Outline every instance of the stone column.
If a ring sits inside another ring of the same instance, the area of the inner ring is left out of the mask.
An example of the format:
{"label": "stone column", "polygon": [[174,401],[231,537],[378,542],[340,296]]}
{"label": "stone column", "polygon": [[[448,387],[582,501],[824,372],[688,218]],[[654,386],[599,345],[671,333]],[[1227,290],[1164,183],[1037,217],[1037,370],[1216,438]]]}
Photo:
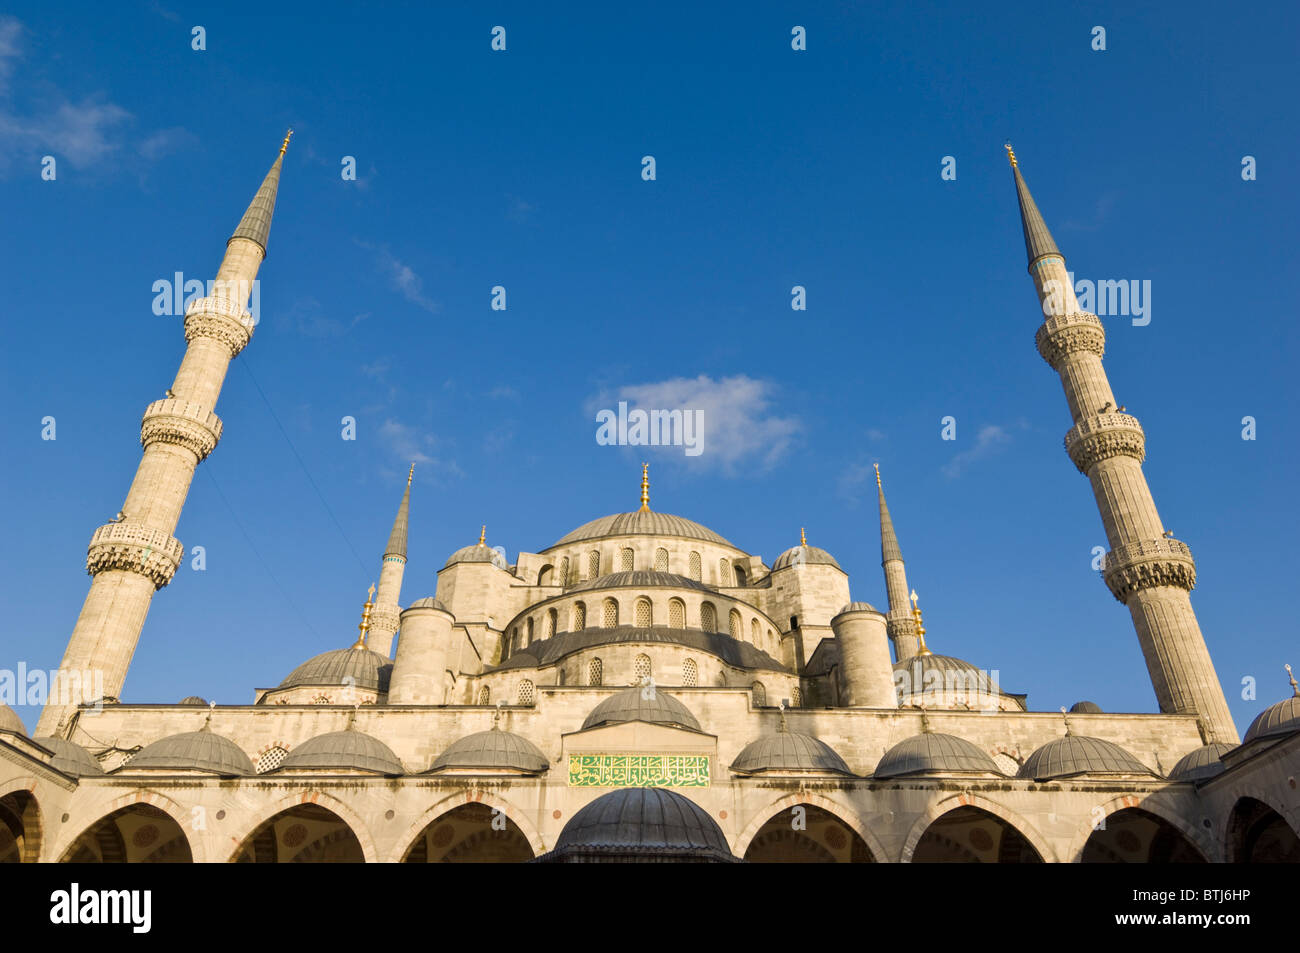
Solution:
{"label": "stone column", "polygon": [[847,707],[897,708],[897,703],[885,616],[865,603],[855,603],[834,617],[831,623],[839,649],[843,705]]}

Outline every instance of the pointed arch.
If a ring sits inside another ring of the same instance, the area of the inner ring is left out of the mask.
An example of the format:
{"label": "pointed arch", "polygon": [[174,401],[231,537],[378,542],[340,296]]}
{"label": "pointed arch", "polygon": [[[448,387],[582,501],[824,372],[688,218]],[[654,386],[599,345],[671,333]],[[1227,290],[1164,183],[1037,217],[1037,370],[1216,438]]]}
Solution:
{"label": "pointed arch", "polygon": [[1024,818],[1002,805],[970,792],[936,800],[914,823],[905,840],[899,855],[900,862],[911,863],[917,846],[930,828],[945,815],[961,808],[971,807],[998,818],[1012,828],[1045,863],[1055,862],[1058,858],[1047,839]]}
{"label": "pointed arch", "polygon": [[1184,820],[1175,809],[1165,805],[1159,794],[1141,798],[1130,794],[1116,796],[1097,805],[1089,816],[1081,821],[1063,856],[1073,863],[1083,862],[1085,848],[1092,835],[1098,818],[1106,819],[1124,810],[1137,809],[1172,828],[1188,840],[1205,859],[1214,860],[1220,858],[1218,847],[1212,841],[1207,832],[1200,831]]}
{"label": "pointed arch", "polygon": [[669,570],[669,555],[667,550],[663,548],[657,548],[655,554],[654,569],[658,572],[667,573]]}
{"label": "pointed arch", "polygon": [[1231,863],[1300,863],[1300,837],[1282,814],[1265,801],[1248,795],[1242,795],[1235,801],[1225,823],[1224,859]]}
{"label": "pointed arch", "polygon": [[386,859],[390,862],[402,862],[407,858],[417,841],[431,824],[456,809],[469,804],[479,804],[499,810],[513,824],[519,829],[535,856],[545,853],[547,849],[533,821],[523,809],[488,791],[473,789],[450,794],[425,810],[396,842],[394,851]]}
{"label": "pointed arch", "polygon": [[44,823],[40,805],[33,792],[35,786],[34,781],[30,787],[7,785],[11,789],[0,795],[0,863],[15,861],[21,863],[35,863],[40,861],[44,835]]}
{"label": "pointed arch", "polygon": [[686,609],[684,601],[675,597],[669,600],[669,607],[668,624],[670,628],[684,629],[686,622]]}
{"label": "pointed arch", "polygon": [[[337,798],[322,791],[313,790],[294,794],[280,799],[258,813],[254,821],[245,825],[242,831],[230,839],[237,845],[228,858],[228,862],[238,862],[244,853],[255,848],[253,840],[263,827],[300,807],[316,807],[335,816],[356,840],[363,862],[372,863],[377,861],[378,853],[372,836],[364,820],[349,805]],[[322,850],[332,843],[339,843],[337,838],[326,843],[335,834],[326,834],[302,849],[301,853],[310,850]]]}
{"label": "pointed arch", "polygon": [[651,600],[647,597],[643,596],[637,599],[634,606],[634,623],[637,628],[648,628],[652,626],[653,622],[653,612]]}
{"label": "pointed arch", "polygon": [[758,832],[778,814],[788,813],[791,808],[804,804],[817,807],[832,815],[847,827],[863,841],[871,855],[878,862],[885,862],[889,856],[880,840],[867,828],[858,812],[851,806],[814,792],[806,790],[785,795],[771,802],[754,814],[734,842],[733,852],[736,856],[744,857]]}
{"label": "pointed arch", "polygon": [[572,624],[572,631],[583,631],[586,627],[586,606],[584,602],[580,601],[575,603],[573,607]]}
{"label": "pointed arch", "polygon": [[[67,830],[59,840],[52,845],[47,856],[60,862],[68,862],[68,856],[75,848],[79,839],[93,829],[95,825],[124,809],[138,805],[154,809],[167,817],[179,827],[183,834],[187,826],[181,821],[188,820],[193,812],[162,793],[151,790],[140,789],[114,799],[107,804],[96,809],[98,814],[96,820],[79,830]],[[207,861],[205,840],[200,837],[191,838],[186,835],[191,858],[196,864]]]}

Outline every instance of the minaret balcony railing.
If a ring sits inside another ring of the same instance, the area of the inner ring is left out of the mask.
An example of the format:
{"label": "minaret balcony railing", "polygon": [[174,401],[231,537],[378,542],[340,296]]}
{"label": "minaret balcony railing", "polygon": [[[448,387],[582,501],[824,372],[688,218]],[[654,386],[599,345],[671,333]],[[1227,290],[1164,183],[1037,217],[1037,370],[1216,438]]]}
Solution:
{"label": "minaret balcony railing", "polygon": [[1082,419],[1066,433],[1064,440],[1065,449],[1081,474],[1087,475],[1092,467],[1102,460],[1121,455],[1133,456],[1140,464],[1145,458],[1145,436],[1138,420],[1131,415],[1117,412],[1109,412]]}
{"label": "minaret balcony railing", "polygon": [[202,405],[175,398],[168,398],[151,403],[145,410],[141,427],[141,443],[146,448],[154,443],[165,443],[185,447],[195,454],[200,462],[215,448],[222,435],[222,423],[219,417]]}
{"label": "minaret balcony railing", "polygon": [[158,590],[169,583],[184,556],[184,546],[179,540],[164,532],[128,521],[104,524],[93,533],[87,555],[87,572],[92,575],[111,570],[132,571],[150,578]]}
{"label": "minaret balcony railing", "polygon": [[1184,542],[1170,538],[1157,538],[1137,541],[1116,548],[1104,556],[1103,571],[1106,584],[1116,599],[1124,605],[1135,592],[1161,586],[1171,586],[1190,591],[1194,588],[1196,580],[1196,568],[1190,549]]}
{"label": "minaret balcony railing", "polygon": [[1105,346],[1105,332],[1101,321],[1096,315],[1089,312],[1073,312],[1063,315],[1048,316],[1036,332],[1036,346],[1041,356],[1054,370],[1058,370],[1067,356],[1078,351],[1089,351],[1100,357],[1104,356]]}
{"label": "minaret balcony railing", "polygon": [[251,314],[237,303],[223,297],[210,296],[194,299],[187,308],[185,320],[185,335],[188,342],[198,337],[206,337],[216,339],[227,346],[233,359],[251,339],[256,323]]}

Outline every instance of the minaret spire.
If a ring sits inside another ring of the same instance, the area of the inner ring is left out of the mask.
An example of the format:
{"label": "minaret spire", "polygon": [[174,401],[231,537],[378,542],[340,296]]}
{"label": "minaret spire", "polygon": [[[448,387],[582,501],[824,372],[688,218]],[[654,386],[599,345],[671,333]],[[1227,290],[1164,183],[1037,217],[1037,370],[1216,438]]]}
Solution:
{"label": "minaret spire", "polygon": [[404,493],[396,515],[382,562],[377,597],[374,602],[368,647],[382,655],[390,656],[393,639],[400,627],[400,595],[407,555],[410,496],[415,464],[411,463]]}
{"label": "minaret spire", "polygon": [[649,503],[649,490],[648,463],[643,463],[642,467],[643,469],[641,485],[641,489],[640,512],[647,512],[650,510]]}
{"label": "minaret spire", "polygon": [[904,563],[884,494],[878,462],[874,467],[878,491],[878,498],[881,534],[882,567],[884,571],[889,607],[887,619],[887,632],[894,646],[896,661],[902,661],[918,654],[923,648],[918,629],[918,624],[909,608],[908,589]]}
{"label": "minaret spire", "polygon": [[185,548],[174,534],[197,466],[217,446],[223,427],[214,410],[231,360],[250,342],[257,322],[246,307],[265,252],[284,153],[280,152],[230,241],[209,295],[189,302],[183,324],[187,348],[167,397],[146,407],[141,427],[142,458],[118,518],[95,530],[88,549],[85,567],[93,579],[38,725],[39,735],[63,736],[79,703],[118,699],[155,591],[169,584],[184,556]]}
{"label": "minaret spire", "polygon": [[1096,315],[1080,310],[1064,260],[1049,233],[1021,175],[1013,153],[1009,149],[1030,268],[1045,319],[1036,336],[1039,353],[1060,377],[1074,426],[1066,434],[1065,447],[1077,469],[1089,479],[1111,549],[1103,559],[1103,578],[1115,598],[1129,608],[1161,712],[1199,715],[1208,742],[1237,743],[1238,735],[1188,596],[1196,581],[1196,568],[1189,548],[1165,530],[1144,475],[1145,435],[1137,418],[1119,411],[1102,363],[1106,331]]}

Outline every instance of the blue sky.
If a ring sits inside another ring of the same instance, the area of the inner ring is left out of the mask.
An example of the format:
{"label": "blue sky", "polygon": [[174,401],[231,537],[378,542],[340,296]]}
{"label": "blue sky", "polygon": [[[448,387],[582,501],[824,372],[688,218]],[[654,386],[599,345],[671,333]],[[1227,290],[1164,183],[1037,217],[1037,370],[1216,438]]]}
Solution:
{"label": "blue sky", "polygon": [[[742,16],[689,5],[454,8],[157,4],[17,4],[0,24],[0,258],[6,263],[1,490],[8,505],[0,666],[56,667],[88,586],[83,560],[89,534],[120,508],[139,458],[138,417],[170,384],[185,346],[179,319],[152,314],[154,280],[214,277],[226,240],[292,125],[253,343],[233,364],[218,406],[226,437],[197,474],[176,535],[208,553],[205,572],[185,568],[153,601],[123,699],[171,702],[190,694],[243,704],[312,654],[351,643],[412,458],[418,459],[404,602],[432,593],[443,560],[487,523],[489,543],[535,552],[593,517],[636,508],[641,450],[597,445],[594,412],[625,394],[710,407],[705,454],[652,453],[653,507],[701,521],[771,563],[803,527],[849,571],[854,598],[885,604],[871,463],[880,461],[911,582],[921,595],[931,647],[991,669],[1041,711],[1089,698],[1111,711],[1154,711],[1155,701],[1130,621],[1089,565],[1104,536],[1088,486],[1061,449],[1069,418],[1058,380],[1033,349],[1038,315],[1002,141],[1011,138],[1038,203],[1077,278],[1151,280],[1151,324],[1107,316],[1107,369],[1117,395],[1148,431],[1148,478],[1165,524],[1194,549],[1201,580],[1192,598],[1239,727],[1287,691],[1283,662],[1300,665],[1294,630],[1296,405],[1294,108],[1296,7],[1264,4],[1244,15],[1176,6],[748,4]],[[791,286],[807,287],[807,311],[791,311]],[[507,311],[489,309],[492,286],[507,288]],[[807,51],[790,50],[793,25],[807,27]],[[41,156],[56,156],[57,180],[40,179]],[[358,440],[339,438],[344,415],[357,418]],[[1244,415],[1258,419],[1258,440],[1240,439]],[[357,158],[357,181],[340,178],[342,156]],[[1091,50],[1093,25],[1107,27],[1107,50]],[[641,156],[655,156],[657,180],[641,180]],[[957,441],[939,439],[945,415],[957,418]],[[1258,180],[1242,181],[1244,155],[1257,157]],[[44,416],[57,418],[57,441],[40,440]],[[1258,700],[1240,698],[1245,676],[1259,679]],[[496,24],[506,27],[507,51],[489,49]],[[206,28],[206,51],[191,50],[192,26]],[[939,176],[946,155],[958,163],[954,182]]]}

